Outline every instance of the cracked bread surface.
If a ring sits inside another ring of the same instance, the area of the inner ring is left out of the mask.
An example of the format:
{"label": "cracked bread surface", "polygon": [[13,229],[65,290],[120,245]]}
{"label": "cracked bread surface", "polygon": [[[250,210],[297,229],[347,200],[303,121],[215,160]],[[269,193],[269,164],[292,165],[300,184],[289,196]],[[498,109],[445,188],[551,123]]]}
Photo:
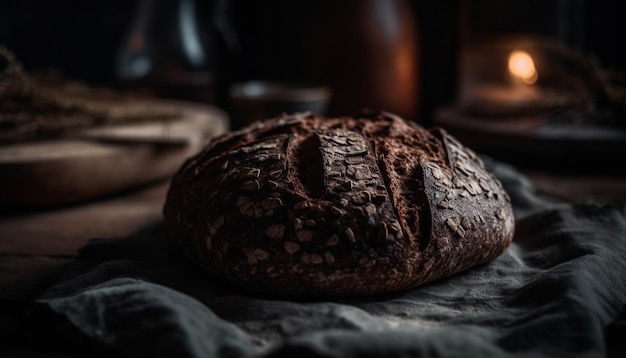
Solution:
{"label": "cracked bread surface", "polygon": [[442,129],[436,128],[428,130],[387,112],[366,112],[355,117],[321,118],[309,113],[287,115],[257,123],[215,139],[201,152],[187,161],[173,178],[164,208],[165,226],[171,240],[192,262],[213,276],[251,291],[280,295],[361,295],[406,289],[459,272],[497,257],[507,248],[513,236],[514,222],[509,198],[498,181],[485,167],[479,158]]}

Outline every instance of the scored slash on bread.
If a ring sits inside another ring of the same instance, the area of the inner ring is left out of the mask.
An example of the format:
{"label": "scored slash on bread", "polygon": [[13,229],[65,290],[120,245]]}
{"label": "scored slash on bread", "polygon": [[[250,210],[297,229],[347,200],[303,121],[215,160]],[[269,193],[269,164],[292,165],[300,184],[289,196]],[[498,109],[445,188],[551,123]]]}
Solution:
{"label": "scored slash on bread", "polygon": [[514,222],[509,198],[498,181],[485,167],[481,160],[442,129],[427,130],[387,112],[365,112],[353,118],[322,118],[306,113],[284,116],[257,123],[213,140],[202,152],[187,161],[173,179],[164,209],[165,224],[171,240],[191,260],[214,277],[252,291],[283,295],[349,295],[372,294],[409,288],[456,273],[495,258],[507,248],[513,236]]}

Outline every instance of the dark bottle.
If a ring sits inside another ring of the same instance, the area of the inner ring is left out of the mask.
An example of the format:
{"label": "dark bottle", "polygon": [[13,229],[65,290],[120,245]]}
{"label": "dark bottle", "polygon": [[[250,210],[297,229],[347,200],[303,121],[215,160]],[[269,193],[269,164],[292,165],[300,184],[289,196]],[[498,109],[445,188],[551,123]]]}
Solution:
{"label": "dark bottle", "polygon": [[127,35],[119,50],[116,65],[117,78],[124,87],[152,95],[163,97],[198,101],[215,104],[220,101],[220,92],[224,85],[223,69],[226,49],[220,27],[224,21],[216,19],[223,7],[223,1],[216,2],[189,0],[138,0],[136,12]]}
{"label": "dark bottle", "polygon": [[312,35],[313,43],[313,52],[308,58],[319,82],[331,85],[333,92],[333,98],[329,111],[331,115],[343,115],[350,114],[364,107],[390,111],[409,119],[415,120],[417,115],[419,54],[418,53],[418,32],[412,8],[407,0],[346,0],[340,1],[326,0],[318,3],[325,8]]}

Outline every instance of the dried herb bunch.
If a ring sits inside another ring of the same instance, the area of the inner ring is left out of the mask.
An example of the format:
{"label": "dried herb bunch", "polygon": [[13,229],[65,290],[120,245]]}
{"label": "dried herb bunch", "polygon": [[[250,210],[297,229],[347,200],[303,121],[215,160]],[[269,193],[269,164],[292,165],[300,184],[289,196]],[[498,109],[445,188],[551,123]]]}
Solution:
{"label": "dried herb bunch", "polygon": [[181,114],[175,107],[150,99],[121,94],[109,89],[93,88],[81,83],[65,79],[59,76],[28,73],[10,50],[0,44],[0,142],[14,141],[37,138],[59,136],[70,130],[113,124],[133,123],[150,120],[169,120],[177,117]]}
{"label": "dried herb bunch", "polygon": [[559,83],[561,89],[571,93],[573,98],[570,103],[572,112],[571,118],[573,122],[591,124],[626,127],[626,77],[622,74],[605,69],[594,56],[585,56],[557,42],[544,40],[539,45],[543,47],[543,51],[559,61],[562,67],[566,69],[566,75],[561,74],[554,81]]}

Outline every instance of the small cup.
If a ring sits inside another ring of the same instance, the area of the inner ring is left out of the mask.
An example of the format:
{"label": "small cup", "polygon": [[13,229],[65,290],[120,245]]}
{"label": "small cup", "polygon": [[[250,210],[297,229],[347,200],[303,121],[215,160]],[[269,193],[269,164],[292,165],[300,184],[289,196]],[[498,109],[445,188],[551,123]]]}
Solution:
{"label": "small cup", "polygon": [[269,81],[250,81],[232,85],[229,91],[232,107],[232,124],[235,129],[259,120],[275,117],[283,113],[290,113],[310,111],[321,116],[325,115],[332,93],[330,87],[320,86],[303,83],[275,82]]}

